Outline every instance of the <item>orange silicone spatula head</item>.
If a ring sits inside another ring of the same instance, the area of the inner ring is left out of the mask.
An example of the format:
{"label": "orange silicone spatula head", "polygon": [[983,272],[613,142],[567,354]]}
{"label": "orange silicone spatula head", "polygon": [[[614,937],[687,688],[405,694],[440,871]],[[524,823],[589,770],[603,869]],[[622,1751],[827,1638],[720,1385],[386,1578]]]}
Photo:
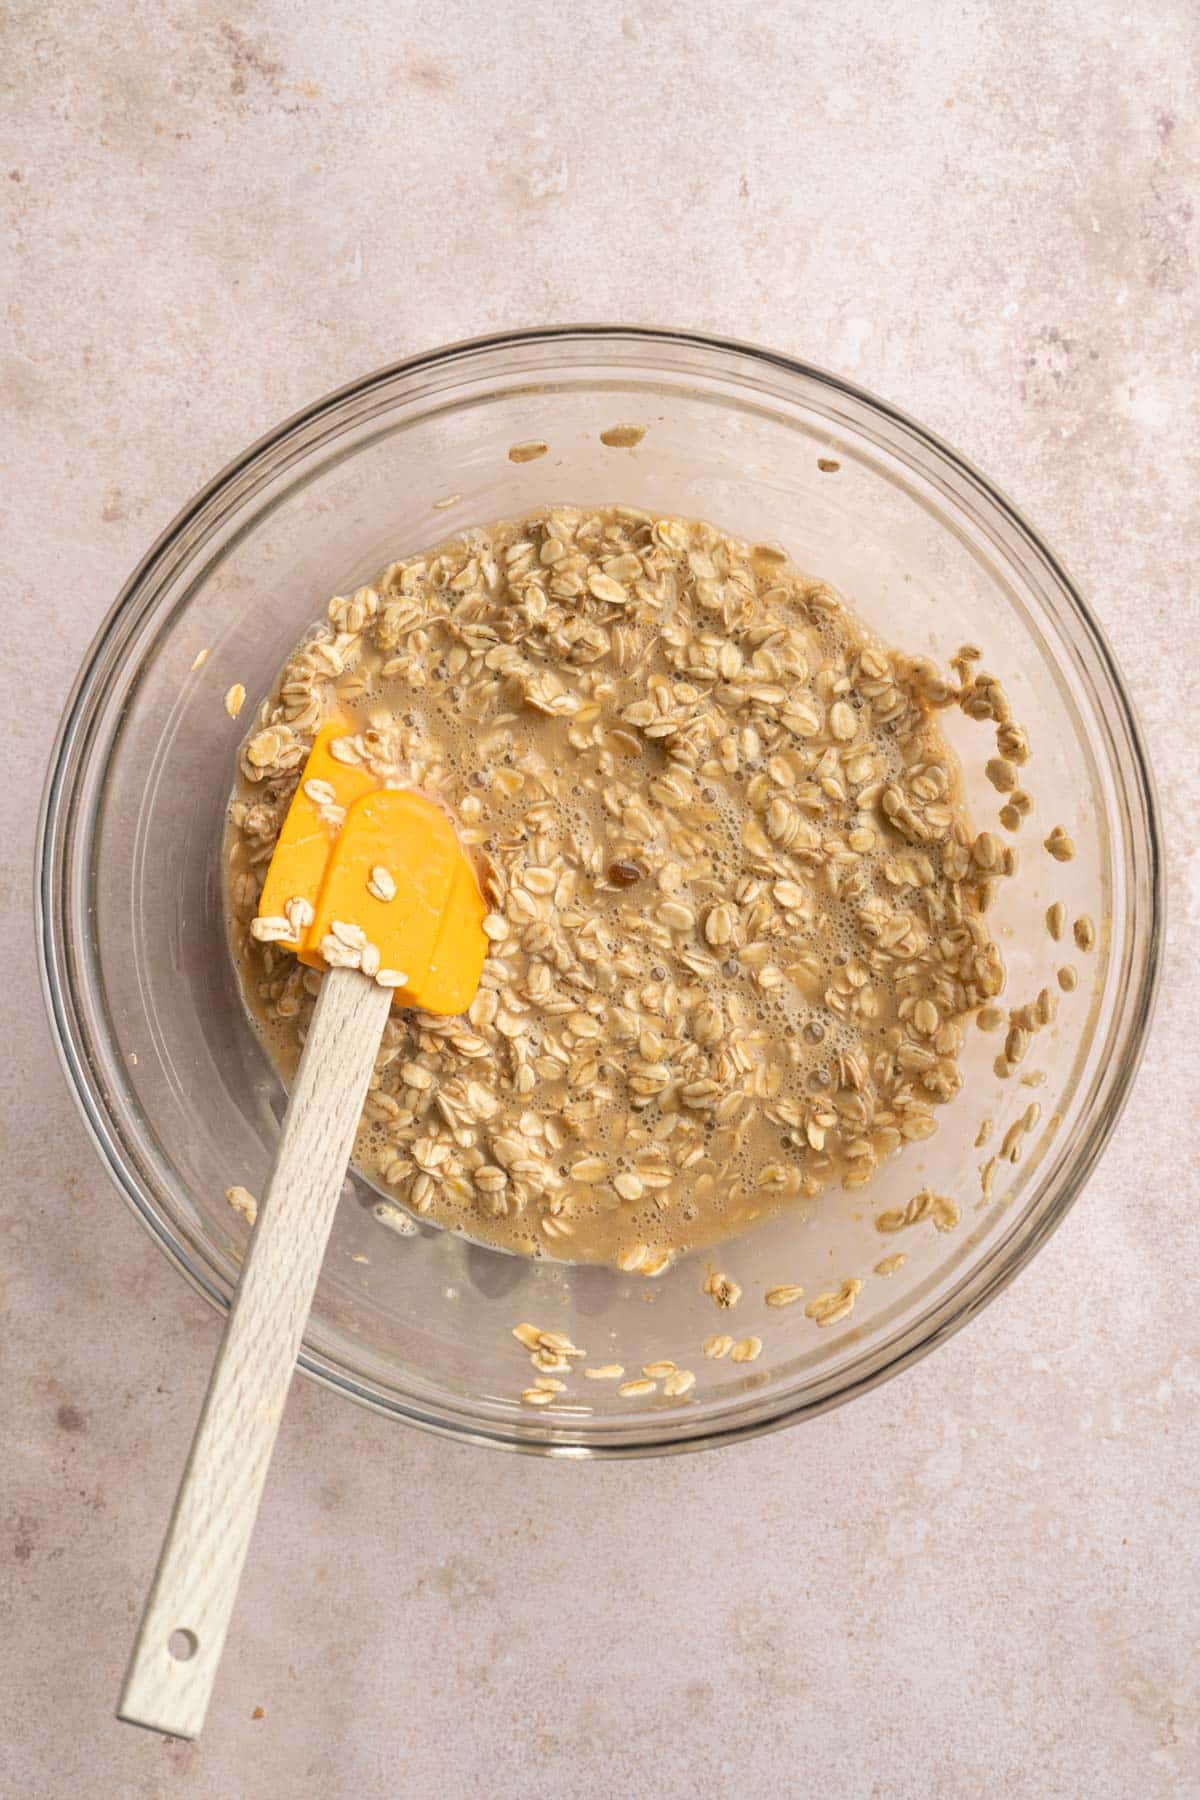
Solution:
{"label": "orange silicone spatula head", "polygon": [[253,929],[258,936],[284,945],[313,967],[353,966],[394,990],[395,1003],[448,1016],[464,1011],[477,991],[488,944],[481,925],[486,911],[474,873],[447,815],[434,802],[414,791],[383,788],[362,764],[340,759],[335,746],[348,732],[339,721],[320,729],[275,847]]}

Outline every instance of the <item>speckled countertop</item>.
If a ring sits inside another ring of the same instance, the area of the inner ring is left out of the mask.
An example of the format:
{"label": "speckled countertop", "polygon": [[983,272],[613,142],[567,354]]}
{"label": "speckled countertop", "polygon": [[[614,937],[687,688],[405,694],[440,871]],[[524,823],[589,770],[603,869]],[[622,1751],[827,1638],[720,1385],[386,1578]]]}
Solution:
{"label": "speckled countertop", "polygon": [[[15,2],[3,21],[5,291],[3,544],[9,776],[0,788],[5,856],[4,1198],[0,1219],[0,1689],[5,1695],[0,1789],[29,1796],[652,1795],[1176,1796],[1198,1792],[1195,1533],[1198,1229],[1196,732],[1197,182],[1200,31],[1188,0],[894,6],[861,0],[736,8],[700,0],[319,8],[193,0],[126,6]],[[1148,1061],[1121,1127],[1086,1195],[1033,1266],[973,1326],[901,1379],[827,1418],[746,1447],[658,1464],[560,1467],[468,1451],[391,1426],[303,1383],[293,1393],[204,1740],[175,1744],[112,1721],[120,1675],[217,1338],[217,1319],[170,1269],[107,1185],[69,1102],[44,1026],[32,951],[29,866],[38,791],[58,710],[92,633],[134,560],[195,488],[246,443],[314,396],[403,353],[502,326],[581,317],[663,321],[759,340],[837,370],[898,403],[980,463],[1046,533],[1103,620],[1139,706],[1159,778],[1171,855],[1172,942]]]}

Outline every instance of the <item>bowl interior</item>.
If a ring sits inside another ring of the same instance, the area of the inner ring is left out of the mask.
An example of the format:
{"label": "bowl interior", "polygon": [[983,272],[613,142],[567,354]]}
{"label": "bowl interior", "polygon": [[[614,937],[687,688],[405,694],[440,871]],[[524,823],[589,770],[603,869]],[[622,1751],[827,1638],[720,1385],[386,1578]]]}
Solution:
{"label": "bowl interior", "polygon": [[[1008,1004],[1030,1000],[1069,961],[1081,978],[1012,1080],[994,1075],[997,1038],[970,1032],[959,1099],[938,1111],[938,1134],[888,1163],[865,1192],[830,1194],[656,1280],[505,1256],[422,1224],[402,1236],[372,1216],[378,1193],[352,1175],[337,1217],[307,1339],[307,1365],[360,1396],[427,1424],[526,1447],[636,1451],[718,1439],[827,1402],[873,1379],[976,1307],[1063,1210],[1105,1137],[1149,1000],[1155,900],[1152,821],[1124,703],[1104,656],[1047,557],[994,496],[914,428],[825,378],[746,352],[679,339],[572,334],[472,347],[376,378],[304,415],[227,473],[152,553],[101,639],[66,728],[48,810],[49,979],[56,1022],[93,1128],[125,1189],[193,1279],[220,1300],[234,1283],[246,1230],[223,1196],[235,1182],[259,1193],[270,1165],[285,1096],[241,1007],[225,935],[219,846],[237,742],[285,655],[332,595],[367,581],[387,562],[471,526],[552,501],[621,503],[704,518],[739,535],[781,543],[800,566],[831,581],[885,639],[943,662],[965,641],[978,644],[1034,746],[1025,774],[1036,808],[1018,835],[1020,878],[1004,883],[994,922],[1008,968]],[[574,1379],[561,1407],[534,1415],[518,1401],[530,1369],[510,1330],[524,1320],[569,1332],[594,1364],[670,1358],[698,1375],[687,1401],[628,1402],[611,1385]],[[943,721],[962,762],[975,826],[994,822],[998,799],[982,774],[993,732],[952,712]],[[812,1297],[854,1275],[865,1285],[844,1324],[819,1330],[802,1309],[766,1310],[765,1288],[798,1281]],[[874,1220],[927,1185],[958,1200],[962,1223],[946,1235],[926,1225],[883,1238]],[[1103,927],[1090,956],[1049,940],[1044,910],[1055,899]],[[986,1203],[979,1170],[1032,1101],[1041,1111],[1017,1164],[1000,1163]],[[715,1329],[763,1338],[755,1364],[705,1361],[700,1344]],[[716,1262],[745,1290],[736,1313],[721,1319],[700,1288]],[[619,421],[647,428],[637,449],[606,448],[598,433]],[[1059,822],[1075,839],[1075,860],[1059,865],[1040,846]],[[509,446],[535,438],[551,446],[538,461],[513,463]],[[239,680],[250,698],[237,724],[221,701]],[[899,1249],[905,1265],[885,1278],[874,1267]]]}

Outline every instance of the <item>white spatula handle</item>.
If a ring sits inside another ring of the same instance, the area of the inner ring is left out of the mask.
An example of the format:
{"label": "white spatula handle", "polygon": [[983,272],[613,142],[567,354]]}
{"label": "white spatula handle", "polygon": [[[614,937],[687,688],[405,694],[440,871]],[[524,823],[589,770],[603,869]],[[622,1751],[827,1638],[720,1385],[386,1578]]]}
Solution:
{"label": "white spatula handle", "polygon": [[288,1106],[274,1169],[259,1211],[117,1707],[121,1719],[185,1738],[195,1738],[203,1724],[259,1502],[391,996],[356,969],[333,969],[325,976]]}

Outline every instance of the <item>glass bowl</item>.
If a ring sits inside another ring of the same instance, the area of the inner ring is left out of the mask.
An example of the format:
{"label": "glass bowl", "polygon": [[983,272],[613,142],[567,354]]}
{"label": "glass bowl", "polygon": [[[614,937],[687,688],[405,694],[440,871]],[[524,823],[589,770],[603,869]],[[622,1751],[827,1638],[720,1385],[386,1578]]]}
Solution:
{"label": "glass bowl", "polygon": [[[641,1455],[729,1442],[820,1411],[885,1379],[965,1323],[1021,1268],[1074,1202],[1116,1121],[1146,1036],[1161,946],[1162,876],[1152,782],[1129,700],[1100,631],[1056,561],[1008,503],[954,453],[883,403],[818,370],[748,346],[664,330],[582,326],[470,341],[392,366],[316,403],[241,456],[185,508],[133,575],[97,636],[67,708],[47,780],[36,893],[47,1007],[69,1081],[100,1154],[124,1196],[179,1269],[220,1308],[228,1303],[247,1229],[223,1197],[233,1183],[259,1193],[271,1162],[284,1095],[242,1008],[226,943],[219,848],[238,741],[283,658],[331,596],[369,580],[384,564],[465,528],[551,501],[625,504],[701,517],[742,536],[784,544],[800,567],[833,583],[888,642],[945,661],[963,641],[976,641],[1029,732],[1035,813],[1020,832],[1021,878],[1004,884],[993,920],[1008,964],[1008,1002],[1028,1000],[1069,959],[1082,975],[1022,1067],[1040,1086],[995,1077],[996,1037],[969,1032],[962,1095],[940,1111],[937,1135],[888,1162],[864,1193],[833,1192],[708,1254],[685,1258],[658,1279],[504,1255],[423,1224],[402,1236],[375,1220],[376,1192],[352,1174],[339,1209],[300,1362],[307,1373],[384,1413],[472,1442],[565,1455]],[[554,1406],[536,1411],[519,1402],[532,1371],[511,1330],[521,1321],[568,1332],[593,1364],[671,1359],[698,1377],[686,1397],[621,1398],[615,1384],[573,1379]],[[874,1218],[926,1185],[959,1201],[959,1228],[880,1237]],[[998,804],[982,773],[992,733],[955,713],[943,715],[978,826]],[[766,1309],[766,1288],[795,1281],[813,1298],[852,1275],[865,1283],[848,1318],[821,1329],[803,1308]],[[1055,899],[1101,926],[1090,956],[1050,941],[1043,913]],[[1000,1162],[986,1203],[979,1169],[1033,1099],[1042,1110],[1019,1163]],[[716,1330],[762,1337],[757,1361],[705,1360],[700,1346]],[[716,1265],[744,1289],[735,1313],[718,1314],[701,1286]],[[1075,860],[1059,865],[1040,846],[1058,822],[1075,838]],[[618,422],[647,427],[637,448],[606,447],[599,433]],[[222,697],[239,680],[250,698],[239,724],[228,718]],[[509,447],[539,438],[551,447],[538,461],[510,461]],[[872,1271],[896,1249],[907,1259],[888,1279]],[[995,1121],[992,1141],[975,1145],[982,1119]]]}

